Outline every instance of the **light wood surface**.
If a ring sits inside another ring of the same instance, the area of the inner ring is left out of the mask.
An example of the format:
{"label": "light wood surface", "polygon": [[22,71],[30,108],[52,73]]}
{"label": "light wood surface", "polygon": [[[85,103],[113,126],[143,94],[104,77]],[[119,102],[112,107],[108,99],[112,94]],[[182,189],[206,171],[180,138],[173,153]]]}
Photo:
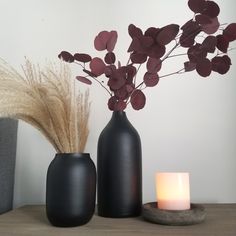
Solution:
{"label": "light wood surface", "polygon": [[27,206],[19,208],[7,213],[0,215],[0,236],[13,236],[17,235],[22,236],[68,236],[72,235],[83,236],[122,236],[138,236],[142,235],[173,236],[236,236],[236,204],[207,204],[206,206],[207,217],[205,222],[201,224],[189,226],[166,226],[149,223],[144,221],[141,217],[137,218],[114,219],[108,218],[103,218],[95,215],[89,223],[83,226],[71,228],[57,228],[50,225],[45,214],[45,206]]}

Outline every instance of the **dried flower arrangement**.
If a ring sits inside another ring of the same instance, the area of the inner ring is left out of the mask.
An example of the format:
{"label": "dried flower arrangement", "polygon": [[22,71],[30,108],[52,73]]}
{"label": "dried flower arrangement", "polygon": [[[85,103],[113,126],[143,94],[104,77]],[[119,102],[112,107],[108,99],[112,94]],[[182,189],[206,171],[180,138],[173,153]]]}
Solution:
{"label": "dried flower arrangement", "polygon": [[75,83],[72,78],[70,69],[66,65],[61,64],[60,68],[52,64],[43,69],[41,69],[33,64],[28,59],[23,67],[24,75],[22,75],[4,61],[0,60],[0,117],[6,117],[23,120],[39,130],[48,140],[53,146],[57,152],[64,153],[83,152],[86,144],[89,131],[88,128],[88,122],[90,110],[89,95],[88,91],[83,93],[75,89]]}
{"label": "dried flower arrangement", "polygon": [[[93,80],[100,84],[109,94],[108,106],[110,110],[125,110],[129,102],[136,111],[145,107],[146,97],[143,90],[148,87],[153,87],[157,85],[160,79],[167,76],[180,74],[191,71],[196,70],[199,75],[203,77],[208,77],[213,71],[222,74],[227,73],[231,65],[231,60],[228,54],[230,43],[236,40],[236,23],[226,24],[220,24],[218,20],[218,16],[220,12],[220,8],[216,2],[207,0],[188,0],[188,6],[193,13],[193,17],[180,27],[178,24],[171,24],[161,27],[150,27],[143,31],[131,23],[127,29],[132,40],[128,49],[129,55],[128,62],[123,66],[119,60],[116,64],[116,56],[113,51],[116,43],[118,35],[116,31],[102,31],[95,37],[94,44],[96,50],[101,51],[106,51],[105,58],[93,57],[84,53],[78,53],[72,54],[67,51],[63,51],[59,54],[59,58],[70,63],[75,63],[81,66],[84,74],[76,77],[78,81],[91,85]],[[185,57],[182,68],[176,71],[167,74],[161,75],[160,72],[164,61],[175,56],[181,56]],[[137,75],[142,65],[146,65],[146,73],[142,76],[142,80],[138,82]],[[105,75],[107,79],[106,83],[98,77]],[[183,51],[174,54],[178,49],[182,49]],[[85,66],[89,63],[90,70]]]}

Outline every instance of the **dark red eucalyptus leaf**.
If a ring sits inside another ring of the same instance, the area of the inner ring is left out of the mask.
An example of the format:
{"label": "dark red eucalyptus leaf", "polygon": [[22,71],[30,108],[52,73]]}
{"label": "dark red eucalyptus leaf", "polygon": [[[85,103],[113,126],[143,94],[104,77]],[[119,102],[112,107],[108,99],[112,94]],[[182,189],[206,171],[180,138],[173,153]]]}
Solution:
{"label": "dark red eucalyptus leaf", "polygon": [[142,109],[145,105],[146,101],[146,98],[144,94],[141,90],[136,90],[132,93],[130,101],[133,108],[133,109],[138,110]]}
{"label": "dark red eucalyptus leaf", "polygon": [[228,55],[224,55],[223,57],[222,55],[222,58],[225,62],[226,64],[231,65],[231,60]]}
{"label": "dark red eucalyptus leaf", "polygon": [[133,64],[134,63],[141,64],[145,62],[147,60],[147,56],[146,54],[138,53],[135,52],[131,54],[130,58]]}
{"label": "dark red eucalyptus leaf", "polygon": [[151,47],[153,45],[154,41],[152,37],[148,36],[143,36],[139,38],[140,42],[142,46],[142,47],[147,48]]}
{"label": "dark red eucalyptus leaf", "polygon": [[210,53],[214,53],[217,43],[217,38],[214,36],[210,36],[206,37],[202,43],[203,48],[208,52]]}
{"label": "dark red eucalyptus leaf", "polygon": [[228,25],[223,31],[223,35],[226,36],[229,42],[236,40],[236,23],[232,23]]}
{"label": "dark red eucalyptus leaf", "polygon": [[189,60],[192,62],[196,62],[200,61],[205,58],[206,58],[207,54],[207,52],[204,47],[203,48],[201,44],[197,44],[195,45],[190,47],[187,52]]}
{"label": "dark red eucalyptus leaf", "polygon": [[158,34],[157,33],[156,40],[157,42],[162,45],[166,45],[170,43],[173,39],[174,40],[177,35],[179,31],[179,25],[175,24],[172,24],[168,25],[162,28]]}
{"label": "dark red eucalyptus leaf", "polygon": [[209,24],[205,24],[201,26],[202,31],[206,33],[207,34],[214,34],[219,28],[220,24],[217,17],[216,18],[212,18],[211,21],[213,21]]}
{"label": "dark red eucalyptus leaf", "polygon": [[127,83],[131,84],[133,81],[133,79],[136,74],[136,71],[137,73],[136,67],[133,66],[133,65],[129,65],[126,67],[126,71],[127,75],[126,74]]}
{"label": "dark red eucalyptus leaf", "polygon": [[117,41],[118,35],[116,31],[111,31],[109,34],[109,40],[108,38],[106,49],[109,51],[107,52],[111,52],[113,51]]}
{"label": "dark red eucalyptus leaf", "polygon": [[121,111],[125,110],[126,106],[127,106],[126,102],[122,100],[118,100],[115,96],[112,96],[108,101],[108,108],[113,111]]}
{"label": "dark red eucalyptus leaf", "polygon": [[122,100],[118,100],[115,106],[115,110],[117,111],[121,111],[125,110],[127,106],[126,102]]}
{"label": "dark red eucalyptus leaf", "polygon": [[211,18],[209,16],[201,14],[199,14],[195,16],[195,19],[197,23],[201,25],[206,24],[210,24],[211,22]]}
{"label": "dark red eucalyptus leaf", "polygon": [[142,51],[142,48],[140,40],[138,38],[134,37],[132,40],[132,41],[128,49],[128,52],[133,52],[134,51],[138,52]]}
{"label": "dark red eucalyptus leaf", "polygon": [[74,58],[72,54],[66,51],[62,51],[58,56],[59,58],[66,62],[70,63],[74,62]]}
{"label": "dark red eucalyptus leaf", "polygon": [[78,61],[86,63],[91,61],[92,59],[90,55],[87,54],[83,54],[78,53],[74,54],[74,59]]}
{"label": "dark red eucalyptus leaf", "polygon": [[196,70],[200,76],[205,77],[209,76],[211,74],[212,68],[211,61],[207,58],[202,58],[202,59],[198,61],[196,66]]}
{"label": "dark red eucalyptus leaf", "polygon": [[130,34],[131,38],[137,37],[138,38],[142,36],[143,34],[141,29],[132,24],[130,24],[128,28],[129,36]]}
{"label": "dark red eucalyptus leaf", "polygon": [[184,24],[181,28],[183,31],[183,33],[192,37],[195,37],[201,30],[200,26],[199,25],[196,21],[190,20]]}
{"label": "dark red eucalyptus leaf", "polygon": [[106,50],[107,46],[107,43],[110,37],[110,33],[107,31],[103,31],[101,32],[95,37],[94,44],[96,50],[101,51]]}
{"label": "dark red eucalyptus leaf", "polygon": [[126,84],[126,89],[129,94],[135,89],[135,88],[134,84]]}
{"label": "dark red eucalyptus leaf", "polygon": [[184,62],[184,68],[186,72],[192,71],[196,69],[196,63],[188,61],[186,62]]}
{"label": "dark red eucalyptus leaf", "polygon": [[184,47],[188,48],[194,45],[195,41],[195,39],[194,41],[195,37],[193,37],[187,34],[183,33],[181,36],[179,41],[181,46]]}
{"label": "dark red eucalyptus leaf", "polygon": [[231,61],[229,57],[225,55],[226,56],[221,57],[219,56],[212,58],[212,70],[219,73],[220,74],[225,74],[229,71],[231,63]]}
{"label": "dark red eucalyptus leaf", "polygon": [[96,75],[90,71],[89,71],[85,69],[82,70],[87,74],[92,77],[97,77],[97,75]]}
{"label": "dark red eucalyptus leaf", "polygon": [[156,43],[156,44],[151,47],[151,49],[149,49],[148,54],[149,57],[159,59],[165,54],[166,49],[164,45],[161,45]]}
{"label": "dark red eucalyptus leaf", "polygon": [[96,57],[92,59],[90,63],[90,66],[91,72],[97,76],[99,76],[103,74],[106,66],[102,59],[101,59],[97,57]]}
{"label": "dark red eucalyptus leaf", "polygon": [[145,36],[149,36],[153,38],[155,40],[158,33],[160,29],[159,28],[151,27],[147,29],[144,34]]}
{"label": "dark red eucalyptus leaf", "polygon": [[124,79],[120,77],[111,77],[110,79],[109,77],[108,83],[107,83],[111,90],[114,91],[119,89],[123,86],[124,86],[126,82],[125,79]]}
{"label": "dark red eucalyptus leaf", "polygon": [[108,65],[110,66],[106,66],[104,72],[105,76],[108,77],[112,76],[112,75],[116,69],[115,65]]}
{"label": "dark red eucalyptus leaf", "polygon": [[128,98],[128,94],[129,96],[127,89],[126,90],[126,85],[123,86],[119,89],[114,91],[115,96],[119,99],[125,100],[124,99]]}
{"label": "dark red eucalyptus leaf", "polygon": [[126,78],[127,68],[126,66],[122,66],[118,68],[116,72],[117,72],[117,75],[115,76],[125,79]]}
{"label": "dark red eucalyptus leaf", "polygon": [[160,59],[152,58],[150,57],[147,62],[146,65],[146,66],[148,72],[153,74],[158,72],[159,71],[160,71],[162,65],[162,61]]}
{"label": "dark red eucalyptus leaf", "polygon": [[159,81],[159,76],[157,74],[153,74],[146,72],[143,79],[144,82],[147,87],[153,87],[157,85]]}
{"label": "dark red eucalyptus leaf", "polygon": [[90,85],[92,84],[92,81],[87,78],[83,76],[76,76],[76,79],[83,83]]}
{"label": "dark red eucalyptus leaf", "polygon": [[203,9],[202,14],[209,16],[210,18],[214,18],[218,16],[220,11],[220,9],[218,5],[218,4],[213,1],[206,1],[204,11]]}
{"label": "dark red eucalyptus leaf", "polygon": [[108,103],[108,108],[113,111],[115,110],[115,105],[117,102],[117,100],[115,96],[113,96],[109,98]]}
{"label": "dark red eucalyptus leaf", "polygon": [[216,36],[217,40],[217,44],[216,47],[221,51],[224,53],[226,53],[228,49],[229,43],[228,38],[223,35],[218,35]]}
{"label": "dark red eucalyptus leaf", "polygon": [[115,54],[112,52],[108,52],[105,56],[104,61],[108,64],[114,64],[116,59]]}
{"label": "dark red eucalyptus leaf", "polygon": [[195,13],[200,13],[204,10],[206,2],[205,0],[189,0],[188,3],[189,8]]}

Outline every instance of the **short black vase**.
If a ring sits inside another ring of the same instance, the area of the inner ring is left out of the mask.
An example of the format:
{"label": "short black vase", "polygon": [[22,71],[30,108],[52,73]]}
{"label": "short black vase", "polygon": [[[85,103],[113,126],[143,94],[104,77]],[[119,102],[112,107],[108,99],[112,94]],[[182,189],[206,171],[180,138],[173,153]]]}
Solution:
{"label": "short black vase", "polygon": [[46,212],[48,219],[52,225],[62,227],[69,227],[82,225],[87,223],[93,216],[95,208],[96,186],[96,171],[95,166],[88,153],[58,153],[49,166],[47,173],[46,196]]}
{"label": "short black vase", "polygon": [[105,217],[117,218],[137,216],[141,214],[142,202],[142,166],[141,141],[138,133],[128,120],[125,112],[119,111],[114,111],[111,119],[100,135],[98,143],[97,156],[98,189],[98,215]]}

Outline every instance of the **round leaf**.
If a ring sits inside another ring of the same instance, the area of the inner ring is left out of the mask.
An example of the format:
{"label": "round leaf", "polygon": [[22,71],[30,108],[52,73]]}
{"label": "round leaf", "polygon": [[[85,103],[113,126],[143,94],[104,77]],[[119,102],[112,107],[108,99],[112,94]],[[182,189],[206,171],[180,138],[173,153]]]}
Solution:
{"label": "round leaf", "polygon": [[138,52],[142,51],[142,48],[141,43],[139,39],[135,37],[136,38],[133,38],[131,43],[128,49],[128,52],[133,52],[134,51]]}
{"label": "round leaf", "polygon": [[147,69],[148,72],[153,74],[158,72],[159,71],[160,71],[162,65],[162,61],[160,59],[152,58],[150,57],[148,60],[146,65]]}
{"label": "round leaf", "polygon": [[197,44],[195,45],[190,47],[187,52],[189,60],[192,62],[196,62],[200,61],[206,57],[207,56],[207,52],[204,47],[203,48],[201,44]]}
{"label": "round leaf", "polygon": [[158,34],[157,33],[156,40],[157,42],[162,45],[166,45],[170,43],[173,39],[174,40],[179,31],[179,25],[175,24],[171,24],[169,25],[168,25],[162,28]]}
{"label": "round leaf", "polygon": [[112,52],[108,52],[105,56],[105,58],[104,59],[107,64],[114,64],[116,59],[115,54]]}
{"label": "round leaf", "polygon": [[99,76],[104,73],[105,68],[106,66],[102,59],[101,59],[97,57],[96,57],[92,59],[90,63],[90,66],[91,72],[97,76]]}
{"label": "round leaf", "polygon": [[91,80],[88,79],[88,78],[81,76],[76,76],[76,79],[83,83],[90,85],[92,84]]}
{"label": "round leaf", "polygon": [[105,50],[107,47],[107,43],[110,37],[110,35],[108,31],[103,31],[101,32],[95,37],[94,44],[96,50],[101,51]]}
{"label": "round leaf", "polygon": [[220,24],[217,17],[212,19],[211,18],[211,23],[209,24],[205,24],[201,26],[203,32],[205,32],[207,34],[214,34],[219,28]]}
{"label": "round leaf", "polygon": [[74,63],[74,56],[70,53],[66,51],[62,51],[58,56],[59,58],[66,62],[72,63],[73,61]]}
{"label": "round leaf", "polygon": [[200,76],[205,77],[209,76],[211,74],[212,68],[211,61],[209,59],[205,58],[204,58],[200,60],[199,60],[196,66],[196,70]]}
{"label": "round leaf", "polygon": [[112,91],[118,90],[119,89],[123,86],[124,86],[126,82],[125,79],[117,77],[111,77],[110,79],[109,77],[108,84],[108,85]]}
{"label": "round leaf", "polygon": [[189,0],[188,3],[189,8],[195,13],[200,13],[204,10],[205,4],[205,0]]}
{"label": "round leaf", "polygon": [[201,14],[199,14],[195,16],[195,19],[197,23],[201,25],[206,24],[210,24],[211,22],[211,18],[209,16]]}
{"label": "round leaf", "polygon": [[152,37],[148,36],[141,36],[140,39],[139,39],[142,46],[142,47],[147,48],[151,47],[153,45],[154,41]]}
{"label": "round leaf", "polygon": [[228,41],[231,41],[229,42],[236,40],[236,23],[233,23],[229,24],[225,29],[224,28],[223,35],[227,37]]}
{"label": "round leaf", "polygon": [[226,53],[228,49],[229,43],[228,38],[223,35],[218,35],[216,36],[217,40],[217,45],[216,45],[218,49],[224,53]]}
{"label": "round leaf", "polygon": [[115,96],[119,99],[122,99],[123,100],[127,98],[129,94],[128,93],[126,86],[125,85],[123,86],[119,89],[114,92]]}
{"label": "round leaf", "polygon": [[151,27],[147,29],[144,34],[145,36],[149,36],[153,38],[154,39],[156,39],[156,37],[160,29],[153,27]]}
{"label": "round leaf", "polygon": [[87,54],[83,54],[77,53],[75,54],[74,55],[74,59],[78,61],[86,63],[92,60],[91,56]]}
{"label": "round leaf", "polygon": [[161,45],[156,43],[154,46],[152,46],[148,53],[148,56],[152,58],[160,59],[165,53],[166,49],[164,45]]}
{"label": "round leaf", "polygon": [[109,40],[108,38],[106,49],[107,47],[108,52],[112,52],[113,51],[117,41],[118,35],[116,31],[111,31],[109,34]]}
{"label": "round leaf", "polygon": [[128,31],[130,36],[131,36],[131,38],[137,37],[138,38],[142,36],[143,34],[141,29],[132,24],[131,23],[128,27]]}
{"label": "round leaf", "polygon": [[153,87],[157,85],[159,81],[159,78],[157,74],[153,74],[146,72],[144,76],[144,79],[143,79],[146,86],[149,87]]}
{"label": "round leaf", "polygon": [[210,36],[206,37],[202,43],[202,45],[206,51],[210,53],[214,53],[217,43],[217,38],[214,36]]}
{"label": "round leaf", "polygon": [[218,5],[218,4],[213,1],[206,1],[204,11],[203,9],[202,14],[209,16],[210,18],[214,18],[218,16],[220,11],[220,9]]}
{"label": "round leaf", "polygon": [[221,57],[219,56],[212,58],[212,70],[219,73],[220,74],[225,74],[229,71],[231,63],[231,61],[229,57],[225,55],[226,56]]}
{"label": "round leaf", "polygon": [[147,60],[147,56],[146,54],[138,53],[135,52],[131,54],[130,58],[133,63],[141,64],[145,62]]}
{"label": "round leaf", "polygon": [[138,110],[142,109],[145,105],[146,101],[146,98],[144,94],[141,90],[136,90],[132,93],[131,98],[131,100],[130,101],[133,108],[133,109]]}
{"label": "round leaf", "polygon": [[183,48],[184,47],[188,48],[194,45],[195,41],[194,38],[196,38],[187,34],[183,33],[180,38],[180,44]]}
{"label": "round leaf", "polygon": [[126,102],[122,100],[118,100],[115,96],[113,96],[109,98],[108,103],[108,108],[113,111],[121,111],[125,110],[126,106],[127,106]]}

